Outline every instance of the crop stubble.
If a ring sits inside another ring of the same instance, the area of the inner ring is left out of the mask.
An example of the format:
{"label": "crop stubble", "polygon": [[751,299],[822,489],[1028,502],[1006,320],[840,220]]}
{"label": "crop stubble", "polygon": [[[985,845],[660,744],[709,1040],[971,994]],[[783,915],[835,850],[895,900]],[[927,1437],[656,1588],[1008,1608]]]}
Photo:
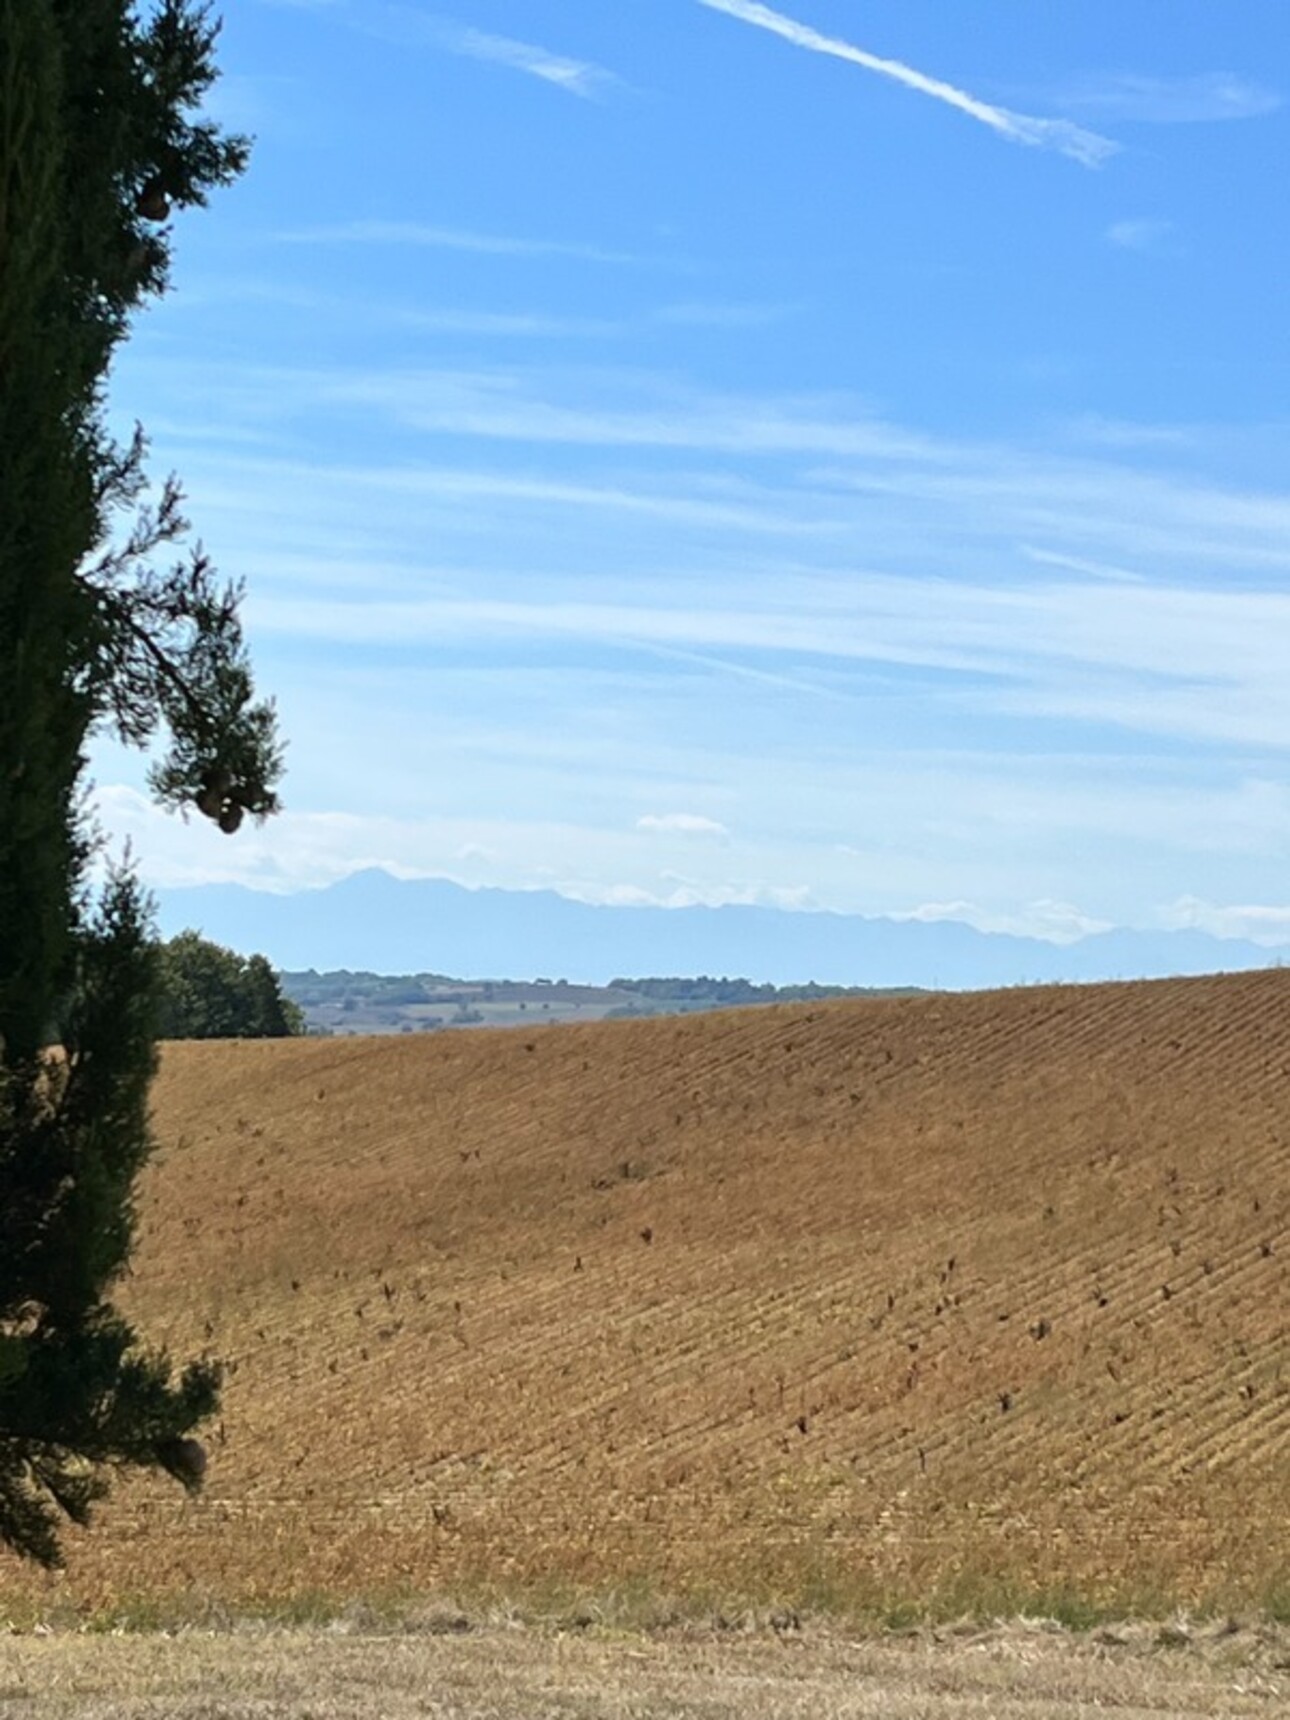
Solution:
{"label": "crop stubble", "polygon": [[[146,1330],[181,1355],[209,1348],[231,1369],[205,1497],[191,1504],[162,1483],[124,1482],[90,1537],[75,1536],[58,1595],[89,1608],[128,1598],[266,1605],[295,1595],[607,1587],[884,1606],[1077,1594],[1090,1604],[1255,1603],[1289,1589],[1290,1380],[1285,1355],[1290,1198],[1290,973],[782,1007],[693,1018],[416,1038],[169,1046],[155,1097],[162,1151],[143,1188],[141,1248],[127,1298]],[[0,1562],[0,1601],[43,1594],[42,1580]]]}
{"label": "crop stubble", "polygon": [[718,1720],[972,1720],[1070,1720],[1111,1709],[1124,1720],[1270,1715],[1284,1705],[1290,1686],[1278,1664],[1287,1646],[1274,1632],[1199,1637],[1170,1649],[1120,1633],[1089,1640],[1023,1623],[933,1637],[924,1632],[897,1639],[851,1641],[835,1631],[724,1636],[692,1631],[642,1637],[491,1628],[461,1636],[280,1631],[103,1637],[78,1634],[0,1640],[0,1703],[7,1720],[137,1720],[163,1713],[171,1720],[370,1720],[434,1716],[441,1720]]}

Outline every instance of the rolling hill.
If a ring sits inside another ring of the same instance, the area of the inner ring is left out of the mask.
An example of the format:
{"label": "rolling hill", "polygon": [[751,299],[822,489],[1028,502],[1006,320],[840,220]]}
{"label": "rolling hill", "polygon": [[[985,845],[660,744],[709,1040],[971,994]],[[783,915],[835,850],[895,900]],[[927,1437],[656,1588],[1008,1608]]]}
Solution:
{"label": "rolling hill", "polygon": [[[229,1379],[205,1497],[193,1504],[151,1480],[123,1483],[91,1537],[74,1536],[60,1593],[90,1605],[126,1595],[243,1604],[288,1596],[555,1585],[910,1603],[1072,1591],[1107,1604],[1285,1596],[1290,1523],[1290,974],[1272,971],[1205,979],[787,1006],[697,1017],[392,1039],[170,1045],[156,1096],[162,1151],[143,1188],[141,1249],[127,1298],[146,1329],[181,1355],[206,1348],[228,1359]],[[0,1604],[42,1583],[0,1561]]]}

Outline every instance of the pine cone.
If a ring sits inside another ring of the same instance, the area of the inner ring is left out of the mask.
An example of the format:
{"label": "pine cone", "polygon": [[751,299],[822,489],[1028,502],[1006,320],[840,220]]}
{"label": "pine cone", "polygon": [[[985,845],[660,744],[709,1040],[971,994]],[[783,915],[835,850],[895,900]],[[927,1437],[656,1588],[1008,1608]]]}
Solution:
{"label": "pine cone", "polygon": [[169,199],[159,179],[152,179],[141,189],[136,200],[136,212],[145,219],[156,222],[162,222],[169,216],[171,207]]}

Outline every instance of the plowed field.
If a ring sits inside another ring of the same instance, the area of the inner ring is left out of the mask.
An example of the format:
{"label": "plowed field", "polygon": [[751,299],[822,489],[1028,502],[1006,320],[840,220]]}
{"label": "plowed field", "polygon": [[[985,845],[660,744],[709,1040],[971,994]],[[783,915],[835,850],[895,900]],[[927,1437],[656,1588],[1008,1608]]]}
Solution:
{"label": "plowed field", "polygon": [[[298,1594],[559,1587],[881,1603],[1035,1598],[1065,1590],[1106,1605],[1209,1599],[1258,1604],[1290,1584],[1290,972],[1210,979],[796,1006],[686,1019],[393,1039],[173,1045],[156,1096],[162,1151],[143,1188],[141,1245],[127,1300],[147,1331],[182,1356],[210,1349],[230,1372],[205,1495],[193,1504],[167,1483],[123,1482],[93,1535],[69,1540],[68,1600],[219,1597],[236,1605]],[[0,1562],[0,1600],[44,1586]]]}

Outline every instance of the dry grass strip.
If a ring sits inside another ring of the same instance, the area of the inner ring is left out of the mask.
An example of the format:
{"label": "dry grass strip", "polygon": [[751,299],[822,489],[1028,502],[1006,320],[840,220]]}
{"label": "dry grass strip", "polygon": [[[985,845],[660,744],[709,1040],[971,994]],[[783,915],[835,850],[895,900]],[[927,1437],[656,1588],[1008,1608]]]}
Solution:
{"label": "dry grass strip", "polygon": [[614,1637],[493,1626],[462,1634],[252,1630],[110,1637],[70,1634],[0,1638],[0,1711],[7,1720],[327,1720],[603,1720],[959,1720],[1069,1720],[1110,1710],[1121,1720],[1284,1714],[1290,1701],[1290,1638],[1273,1630],[1210,1629],[1194,1636],[1136,1628],[1079,1638],[1045,1624],[1022,1624],[855,1642],[826,1629],[730,1636],[697,1631]]}

